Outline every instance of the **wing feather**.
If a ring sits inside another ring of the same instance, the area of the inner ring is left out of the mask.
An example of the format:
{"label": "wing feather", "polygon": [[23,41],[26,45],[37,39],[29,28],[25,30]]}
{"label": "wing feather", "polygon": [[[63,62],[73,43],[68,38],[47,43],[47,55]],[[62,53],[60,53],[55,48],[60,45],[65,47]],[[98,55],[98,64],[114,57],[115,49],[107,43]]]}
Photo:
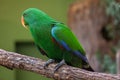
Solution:
{"label": "wing feather", "polygon": [[61,46],[62,44],[62,48],[63,47],[68,51],[72,51],[72,53],[81,58],[83,61],[88,62],[86,57],[85,56],[85,51],[84,50],[75,36],[70,29],[63,24],[60,23],[55,25],[54,26],[51,31],[52,36]]}

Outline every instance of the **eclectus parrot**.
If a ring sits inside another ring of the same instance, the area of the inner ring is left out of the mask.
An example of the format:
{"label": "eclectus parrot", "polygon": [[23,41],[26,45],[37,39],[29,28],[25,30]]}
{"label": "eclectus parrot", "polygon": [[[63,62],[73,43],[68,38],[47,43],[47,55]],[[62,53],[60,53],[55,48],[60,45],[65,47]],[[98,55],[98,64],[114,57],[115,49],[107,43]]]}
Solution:
{"label": "eclectus parrot", "polygon": [[75,36],[69,28],[64,24],[52,18],[42,11],[38,9],[34,8],[29,8],[23,12],[21,20],[22,24],[25,28],[29,29],[34,39],[36,45],[41,53],[41,54],[45,55],[49,58],[51,58],[45,63],[44,68],[45,68],[51,63],[56,62],[60,62],[55,66],[54,71],[55,71],[61,67],[62,65],[67,64],[71,66],[77,67],[91,71],[94,71],[89,64],[87,59],[85,55],[85,52],[83,48],[76,37]]}

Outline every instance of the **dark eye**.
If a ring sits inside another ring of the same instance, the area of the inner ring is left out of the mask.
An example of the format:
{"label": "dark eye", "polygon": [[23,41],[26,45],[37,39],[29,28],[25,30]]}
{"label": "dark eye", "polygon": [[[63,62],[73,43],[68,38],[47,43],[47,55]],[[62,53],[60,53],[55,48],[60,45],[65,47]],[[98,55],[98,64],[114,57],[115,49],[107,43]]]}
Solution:
{"label": "dark eye", "polygon": [[23,16],[26,16],[28,14],[24,13]]}

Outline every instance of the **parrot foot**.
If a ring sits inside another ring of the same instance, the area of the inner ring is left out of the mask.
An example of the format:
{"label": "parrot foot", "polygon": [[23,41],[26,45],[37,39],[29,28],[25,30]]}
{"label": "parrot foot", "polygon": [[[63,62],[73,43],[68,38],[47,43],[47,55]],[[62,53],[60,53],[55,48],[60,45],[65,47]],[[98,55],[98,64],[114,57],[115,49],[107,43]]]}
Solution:
{"label": "parrot foot", "polygon": [[61,62],[56,65],[54,69],[54,73],[62,66],[66,64],[64,58]]}
{"label": "parrot foot", "polygon": [[55,62],[55,60],[51,59],[49,59],[44,65],[44,69],[47,69],[48,65]]}

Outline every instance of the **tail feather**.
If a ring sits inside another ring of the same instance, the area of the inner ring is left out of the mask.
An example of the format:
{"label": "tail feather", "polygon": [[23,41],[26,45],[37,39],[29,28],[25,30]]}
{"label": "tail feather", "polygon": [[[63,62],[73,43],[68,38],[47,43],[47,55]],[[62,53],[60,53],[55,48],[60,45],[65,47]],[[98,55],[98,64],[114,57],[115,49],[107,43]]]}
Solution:
{"label": "tail feather", "polygon": [[94,72],[94,71],[90,65],[85,65],[84,64],[83,69]]}

